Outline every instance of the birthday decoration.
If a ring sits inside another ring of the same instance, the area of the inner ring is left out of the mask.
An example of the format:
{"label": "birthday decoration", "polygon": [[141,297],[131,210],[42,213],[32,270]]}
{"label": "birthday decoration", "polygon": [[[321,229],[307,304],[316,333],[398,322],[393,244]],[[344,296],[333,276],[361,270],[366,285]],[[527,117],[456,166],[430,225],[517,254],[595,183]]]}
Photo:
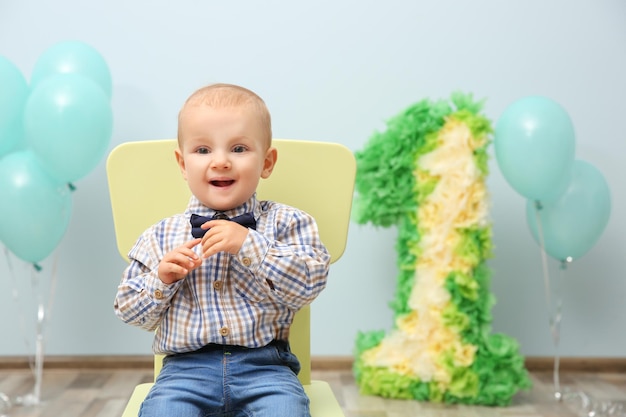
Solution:
{"label": "birthday decoration", "polygon": [[0,158],[20,146],[23,136],[23,127],[21,121],[21,114],[27,98],[29,90],[28,85],[26,80],[18,68],[10,61],[6,58],[0,55]]}
{"label": "birthday decoration", "polygon": [[569,181],[571,168],[574,161],[575,149],[575,136],[573,124],[567,112],[557,103],[549,98],[538,96],[529,96],[515,101],[506,109],[497,121],[494,140],[494,144],[497,162],[504,177],[517,192],[529,199],[546,201],[557,198],[565,189]]}
{"label": "birthday decoration", "polygon": [[[19,69],[5,57],[0,56],[0,195],[2,199],[0,206],[0,242],[5,245],[5,252],[11,274],[15,276],[8,250],[23,261],[33,264],[31,280],[34,293],[40,292],[39,284],[42,267],[38,264],[55,250],[66,232],[72,212],[72,193],[75,189],[73,182],[82,178],[94,168],[105,154],[112,134],[111,77],[105,60],[94,48],[82,42],[68,41],[53,45],[42,54],[35,64],[29,85]],[[48,316],[45,305],[51,305],[52,290],[49,303],[44,303],[41,293],[38,298],[33,392],[12,400],[0,391],[0,415],[13,405],[36,405],[40,403],[44,354],[44,338]],[[52,289],[56,280],[54,267],[51,275]],[[13,291],[17,303],[17,292]]]}
{"label": "birthday decoration", "polygon": [[560,402],[574,402],[581,413],[591,416],[624,416],[622,405],[596,399],[584,392],[561,387],[559,374],[560,362],[559,346],[563,306],[562,296],[557,290],[553,296],[552,287],[560,288],[551,281],[547,254],[560,263],[559,273],[560,281],[564,281],[568,264],[581,257],[594,246],[608,224],[611,208],[610,189],[600,170],[588,162],[574,159],[575,138],[573,125],[569,116],[562,106],[550,98],[538,96],[528,96],[515,101],[506,108],[497,122],[494,139],[498,164],[509,184],[526,198],[526,220],[533,238],[540,248],[546,304],[550,313],[548,321],[555,350],[553,375],[554,383],[554,398]]}
{"label": "birthday decoration", "polygon": [[69,222],[72,210],[72,201],[70,189],[64,184],[57,184],[43,169],[34,153],[29,150],[21,150],[10,153],[0,160],[0,188],[4,203],[0,205],[0,228],[2,240],[13,252],[17,256],[26,261],[35,263],[49,255],[57,246],[64,234]]}
{"label": "birthday decoration", "polygon": [[611,206],[610,189],[600,170],[588,162],[575,159],[575,135],[572,121],[565,109],[553,99],[540,96],[529,96],[518,99],[508,106],[497,121],[494,140],[498,165],[510,185],[526,199],[527,223],[533,237],[541,249],[558,261],[572,261],[579,258],[592,248],[602,234],[608,222]]}
{"label": "birthday decoration", "polygon": [[386,227],[397,225],[398,278],[393,306],[395,325],[391,332],[377,331],[359,333],[356,343],[355,378],[362,394],[437,402],[490,405],[508,405],[516,391],[531,386],[517,342],[509,336],[491,333],[491,309],[495,301],[489,291],[490,273],[486,263],[492,252],[491,228],[488,218],[489,199],[485,182],[488,172],[488,148],[493,130],[489,120],[481,114],[482,103],[474,101],[471,95],[456,93],[450,99],[437,101],[423,100],[409,107],[387,122],[387,131],[374,133],[363,150],[356,152],[357,174],[354,218],[356,222]]}
{"label": "birthday decoration", "polygon": [[5,57],[0,56],[0,192],[3,197],[0,209],[0,241],[21,259],[36,265],[52,253],[64,235],[71,215],[73,182],[82,178],[96,166],[105,154],[112,134],[111,77],[105,60],[94,48],[82,42],[68,41],[53,45],[42,54],[36,62],[29,85],[17,67]]}
{"label": "birthday decoration", "polygon": [[[582,160],[575,160],[572,169],[571,179],[567,188],[556,201],[549,201],[540,204],[538,212],[536,213],[537,203],[528,199],[526,206],[526,218],[533,237],[537,244],[541,245],[550,256],[557,260],[567,260],[572,261],[581,257],[595,245],[606,227],[610,216],[611,204],[610,190],[608,184],[600,171],[590,163]],[[542,236],[540,236],[537,214],[542,225]]]}

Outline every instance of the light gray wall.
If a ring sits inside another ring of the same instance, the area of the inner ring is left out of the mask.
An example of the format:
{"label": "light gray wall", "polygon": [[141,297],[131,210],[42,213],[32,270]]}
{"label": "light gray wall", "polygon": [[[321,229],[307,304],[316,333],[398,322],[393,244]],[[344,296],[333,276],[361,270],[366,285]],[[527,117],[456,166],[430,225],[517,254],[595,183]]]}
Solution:
{"label": "light gray wall", "polygon": [[[556,296],[563,296],[564,314],[560,352],[564,356],[623,357],[626,353],[626,268],[626,194],[623,179],[626,174],[626,136],[624,125],[626,86],[626,2],[622,0],[526,0],[361,1],[319,0],[314,2],[181,0],[164,1],[1,0],[0,5],[0,52],[20,67],[28,79],[37,57],[53,43],[76,39],[93,45],[107,60],[113,76],[114,131],[110,148],[125,141],[174,137],[177,110],[192,90],[211,81],[234,82],[250,87],[264,97],[273,113],[275,137],[341,142],[353,150],[361,149],[374,130],[384,128],[384,121],[418,100],[444,98],[457,88],[487,99],[486,112],[494,122],[510,102],[527,95],[544,94],[564,105],[574,122],[577,135],[577,157],[591,162],[603,172],[612,190],[612,215],[605,234],[589,253],[571,265]],[[52,281],[54,294],[46,341],[48,354],[136,354],[149,352],[151,334],[120,323],[113,315],[112,302],[123,264],[116,251],[103,161],[91,174],[76,183],[73,216],[67,233],[55,254],[45,262],[37,287],[47,298]],[[328,288],[313,305],[313,355],[350,355],[357,330],[390,329],[391,313],[387,306],[393,295],[395,283],[395,230],[352,225],[346,255],[333,267]],[[524,355],[551,356],[555,351],[549,334],[540,253],[525,224],[524,200],[506,182],[492,158],[489,185],[492,196],[495,251],[492,286],[499,303],[493,308],[494,330],[518,338]],[[14,258],[0,257],[0,356],[33,353],[34,291],[30,268]],[[559,277],[552,263],[552,279]]]}

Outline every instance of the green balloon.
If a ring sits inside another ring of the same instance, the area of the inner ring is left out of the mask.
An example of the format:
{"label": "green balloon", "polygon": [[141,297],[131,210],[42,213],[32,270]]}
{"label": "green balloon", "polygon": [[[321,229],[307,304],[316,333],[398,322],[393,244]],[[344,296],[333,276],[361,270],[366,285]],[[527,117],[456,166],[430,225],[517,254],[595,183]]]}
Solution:
{"label": "green balloon", "polygon": [[24,121],[26,140],[31,149],[36,153],[47,171],[61,182],[73,182],[89,173],[105,155],[109,144],[112,132],[112,110],[107,96],[98,85],[86,77],[76,74],[57,74],[49,77],[42,81],[31,93],[26,104],[24,115]]}
{"label": "green balloon", "polygon": [[0,157],[18,148],[23,142],[22,116],[25,103],[29,93],[29,89],[26,81],[19,69],[5,57],[0,56]]}
{"label": "green balloon", "polygon": [[90,79],[100,86],[110,100],[112,92],[112,81],[110,72],[106,61],[96,49],[85,43],[77,41],[64,41],[53,45],[42,53],[36,61],[30,80],[31,88],[35,88],[42,81],[51,76],[61,74],[76,74],[84,76]]}
{"label": "green balloon", "polygon": [[539,204],[541,208],[537,211],[535,201],[528,200],[526,209],[527,221],[534,240],[541,246],[543,244],[546,253],[557,260],[572,260],[580,258],[594,246],[602,234],[609,220],[611,208],[611,199],[609,186],[601,172],[590,163],[580,160],[576,160],[573,165],[571,180],[565,192],[557,200]]}
{"label": "green balloon", "polygon": [[530,96],[518,100],[505,109],[496,124],[494,139],[495,152],[498,165],[504,177],[516,191],[527,198],[535,200],[547,200],[556,199],[565,189],[570,180],[571,170],[575,155],[575,136],[573,124],[567,112],[557,103],[549,98],[538,96]]}
{"label": "green balloon", "polygon": [[10,153],[0,160],[0,193],[2,200],[0,207],[0,240],[17,256],[26,261],[36,263],[46,258],[57,246],[64,235],[70,220],[72,208],[72,199],[70,190],[64,185],[60,185],[48,176],[39,163],[36,156],[29,150],[23,150]]}

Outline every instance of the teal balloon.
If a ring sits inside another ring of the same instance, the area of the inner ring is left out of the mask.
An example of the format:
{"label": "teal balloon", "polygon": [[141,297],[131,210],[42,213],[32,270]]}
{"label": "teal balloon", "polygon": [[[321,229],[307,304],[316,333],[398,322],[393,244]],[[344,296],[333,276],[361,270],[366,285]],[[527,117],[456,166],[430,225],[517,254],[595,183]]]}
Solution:
{"label": "teal balloon", "polygon": [[72,210],[72,200],[71,193],[66,185],[60,185],[48,176],[39,163],[36,156],[29,150],[21,150],[9,154],[0,160],[0,194],[2,198],[0,205],[0,240],[17,256],[26,261],[36,263],[46,258],[58,245],[65,233],[69,222]]}
{"label": "teal balloon", "polygon": [[38,156],[46,170],[53,176],[62,182],[72,182],[83,177],[93,169],[105,155],[109,144],[112,132],[112,110],[108,98],[97,84],[85,77],[75,74],[62,74],[49,77],[41,82],[31,93],[25,106],[24,121],[26,140],[29,146]]}
{"label": "teal balloon", "polygon": [[43,52],[39,57],[36,62],[32,73],[30,82],[31,88],[35,88],[40,82],[53,75],[62,74],[75,74],[82,75],[89,78],[102,88],[106,95],[110,99],[112,92],[112,81],[109,68],[105,60],[99,52],[91,46],[85,43],[77,41],[66,41],[55,44]]}
{"label": "teal balloon", "polygon": [[602,234],[609,220],[611,208],[611,199],[609,186],[601,172],[590,163],[580,160],[576,160],[573,165],[571,181],[566,190],[557,200],[540,204],[542,208],[537,211],[535,201],[527,201],[526,212],[528,225],[535,241],[541,246],[542,242],[539,225],[543,235],[543,247],[547,254],[558,260],[578,259],[591,249],[596,243]]}
{"label": "teal balloon", "polygon": [[20,147],[23,143],[22,115],[25,103],[29,93],[29,89],[26,80],[19,69],[10,61],[5,56],[0,56],[0,157]]}
{"label": "teal balloon", "polygon": [[549,98],[538,96],[529,96],[516,101],[506,108],[497,121],[494,136],[495,155],[500,169],[507,182],[520,194],[529,199],[545,201],[557,199],[565,190],[570,180],[572,166],[575,156],[575,134],[572,122],[567,112],[557,103]]}

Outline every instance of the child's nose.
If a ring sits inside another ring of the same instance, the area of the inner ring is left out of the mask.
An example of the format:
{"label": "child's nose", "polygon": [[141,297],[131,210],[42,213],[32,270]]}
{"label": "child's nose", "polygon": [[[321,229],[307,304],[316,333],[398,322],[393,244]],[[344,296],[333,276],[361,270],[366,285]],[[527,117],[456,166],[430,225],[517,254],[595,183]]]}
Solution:
{"label": "child's nose", "polygon": [[225,169],[230,168],[231,164],[230,163],[229,155],[227,153],[223,152],[215,152],[214,151],[213,156],[211,163],[211,167],[215,169]]}

